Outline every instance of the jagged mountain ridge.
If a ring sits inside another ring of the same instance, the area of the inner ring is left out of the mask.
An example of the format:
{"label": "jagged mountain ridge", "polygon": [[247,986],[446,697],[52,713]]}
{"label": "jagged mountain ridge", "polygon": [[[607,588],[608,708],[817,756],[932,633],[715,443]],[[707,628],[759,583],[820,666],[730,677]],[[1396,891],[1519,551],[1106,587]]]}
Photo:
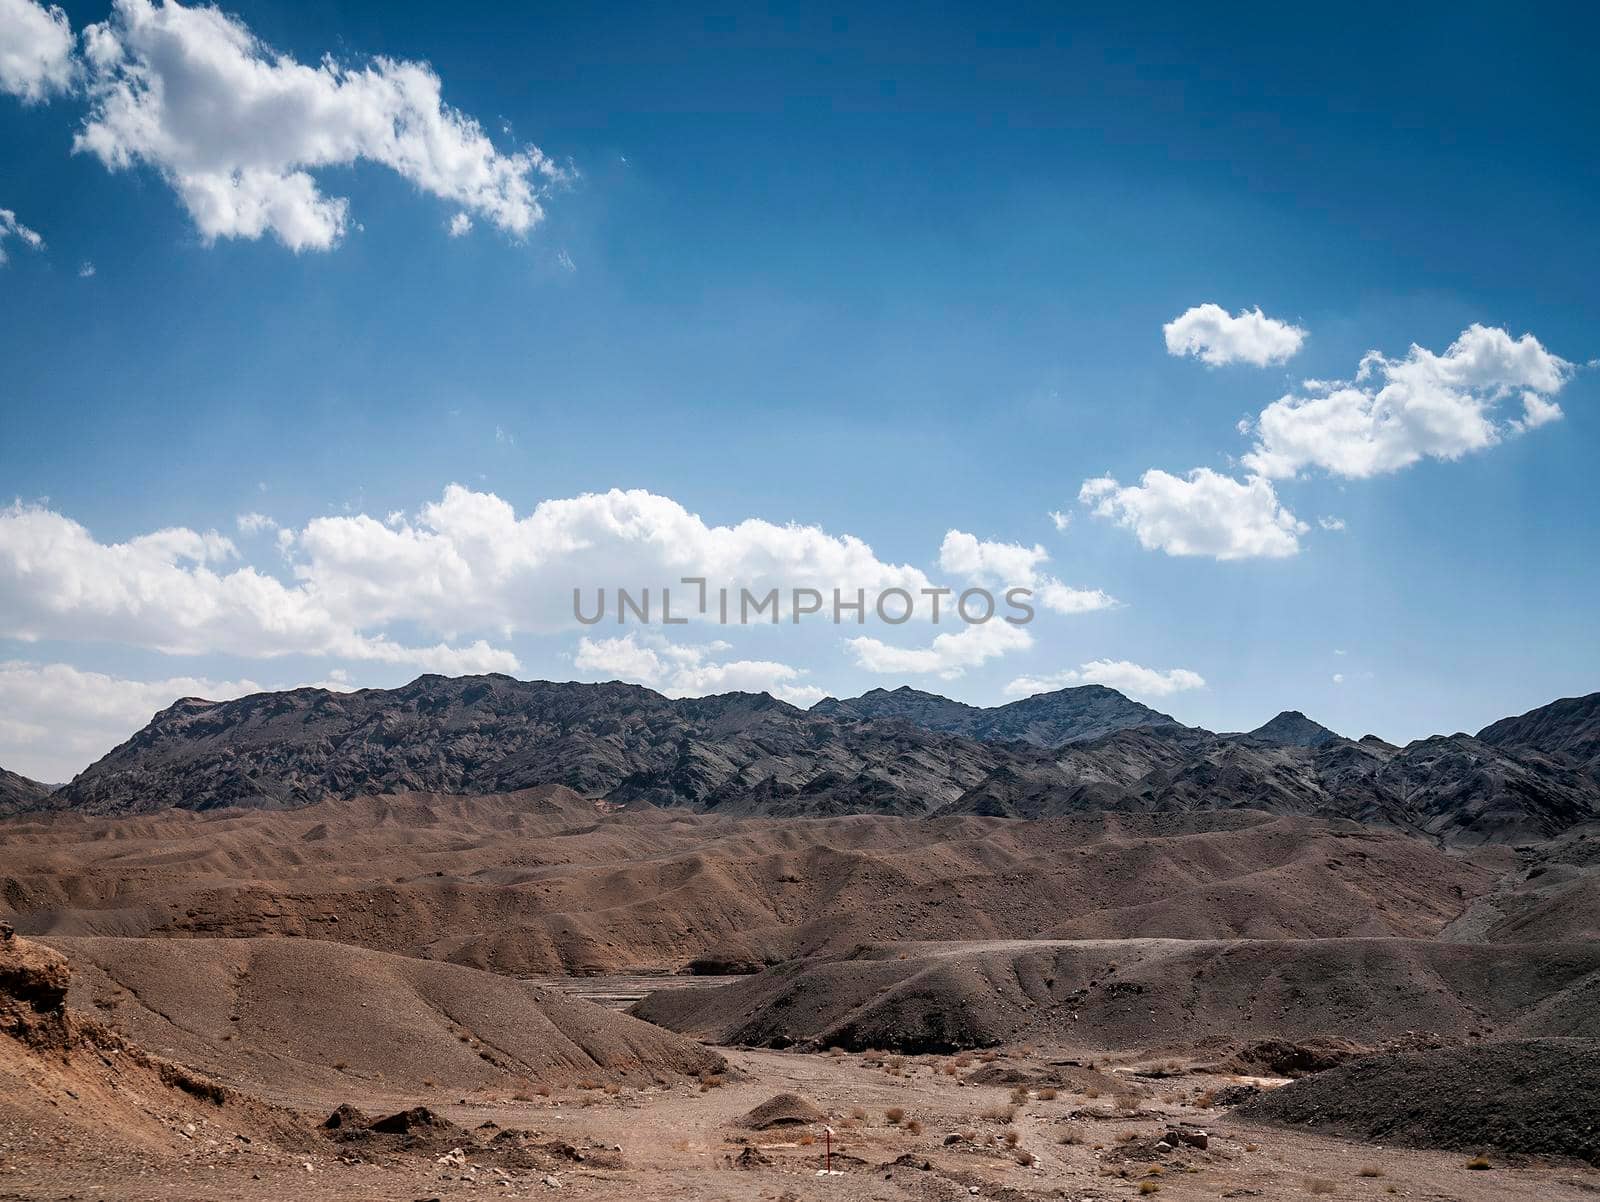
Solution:
{"label": "jagged mountain ridge", "polygon": [[904,686],[894,690],[875,689],[851,700],[825,699],[813,706],[811,712],[845,720],[904,719],[931,730],[960,734],[986,742],[1021,741],[1048,748],[1091,740],[1121,729],[1144,726],[1175,725],[1177,720],[1101,685],[1088,685],[1042,693],[993,708],[977,707]]}
{"label": "jagged mountain ridge", "polygon": [[[1072,736],[1072,714],[1081,713],[1088,729],[1113,713],[1142,718],[1136,703],[1068,690],[1033,698],[1034,708],[983,710],[912,691],[873,694],[804,711],[760,693],[674,700],[635,685],[528,682],[492,675],[460,678],[425,676],[399,689],[335,693],[316,689],[260,694],[228,702],[180,701],[53,796],[49,804],[96,813],[132,813],[164,808],[289,807],[327,798],[409,790],[463,794],[506,793],[543,784],[563,784],[593,798],[727,813],[786,817],[864,812],[906,815],[955,814],[1036,817],[1103,809],[1143,812],[1244,808],[1383,824],[1449,843],[1540,840],[1600,818],[1600,783],[1579,759],[1500,735],[1500,743],[1461,734],[1429,738],[1400,749],[1373,738],[1351,742],[1292,712],[1249,734],[1220,735],[1156,718],[1096,735]],[[1051,749],[1018,734],[1026,726],[1043,739],[1043,723],[1068,741]],[[989,740],[924,726],[918,719],[994,732]],[[1539,731],[1555,719],[1523,715],[1518,731]]]}

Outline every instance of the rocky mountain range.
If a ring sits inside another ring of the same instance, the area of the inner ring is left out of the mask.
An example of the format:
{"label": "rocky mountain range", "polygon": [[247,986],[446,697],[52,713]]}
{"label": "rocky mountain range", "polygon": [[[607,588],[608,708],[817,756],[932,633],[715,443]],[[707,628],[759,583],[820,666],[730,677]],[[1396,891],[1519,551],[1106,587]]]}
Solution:
{"label": "rocky mountain range", "polygon": [[292,807],[327,798],[412,790],[464,794],[500,793],[557,783],[606,802],[755,815],[799,816],[861,812],[1045,817],[1094,809],[1183,812],[1237,808],[1380,823],[1449,843],[1540,840],[1600,818],[1600,694],[1557,702],[1470,735],[1435,736],[1399,748],[1373,736],[1351,741],[1291,711],[1252,732],[1223,735],[1191,727],[1100,686],[1066,689],[987,710],[909,689],[882,690],[801,710],[760,693],[673,700],[635,685],[529,682],[492,675],[460,678],[425,676],[399,689],[336,693],[314,688],[259,694],[224,703],[184,698],[41,804],[96,813],[131,813],[165,808]]}

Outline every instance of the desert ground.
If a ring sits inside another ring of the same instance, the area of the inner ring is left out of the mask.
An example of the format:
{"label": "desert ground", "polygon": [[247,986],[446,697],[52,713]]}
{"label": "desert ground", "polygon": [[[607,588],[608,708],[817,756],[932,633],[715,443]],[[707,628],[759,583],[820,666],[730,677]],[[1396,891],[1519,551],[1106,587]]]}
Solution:
{"label": "desert ground", "polygon": [[1413,837],[1347,822],[1239,811],[1207,815],[1093,813],[1055,819],[739,818],[604,806],[558,787],[502,796],[407,795],[332,801],[286,811],[169,812],[121,818],[23,814],[0,823],[0,884],[15,936],[5,941],[6,1031],[0,1042],[0,1198],[446,1198],[451,1196],[645,1198],[1579,1198],[1600,1195],[1595,1042],[1600,1036],[1600,946],[1594,940],[1589,844],[1445,851]]}

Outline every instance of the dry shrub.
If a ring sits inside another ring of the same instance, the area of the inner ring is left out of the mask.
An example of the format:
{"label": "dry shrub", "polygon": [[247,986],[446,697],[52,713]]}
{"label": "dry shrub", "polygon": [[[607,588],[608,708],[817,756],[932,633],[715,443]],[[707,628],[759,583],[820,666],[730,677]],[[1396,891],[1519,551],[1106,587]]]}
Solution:
{"label": "dry shrub", "polygon": [[903,1108],[897,1106],[888,1108],[885,1112],[885,1117],[888,1123],[892,1125],[899,1124],[905,1116],[905,1112]]}
{"label": "dry shrub", "polygon": [[620,1094],[621,1090],[621,1085],[614,1083],[609,1083],[604,1086],[604,1091],[607,1095],[616,1096]]}
{"label": "dry shrub", "polygon": [[1140,1183],[1138,1192],[1142,1195],[1152,1195],[1160,1192],[1161,1186],[1155,1182],[1150,1180],[1145,1180]]}
{"label": "dry shrub", "polygon": [[1139,1111],[1142,1101],[1137,1093],[1120,1093],[1115,1096],[1114,1103],[1118,1110],[1128,1113],[1133,1113]]}
{"label": "dry shrub", "polygon": [[1097,1099],[1101,1096],[1101,1092],[1098,1088],[1090,1087],[1085,1092],[1085,1096],[1092,1100]]}
{"label": "dry shrub", "polygon": [[1018,1164],[1024,1167],[1031,1167],[1035,1162],[1035,1157],[1031,1152],[1024,1150],[1016,1152],[1015,1159]]}
{"label": "dry shrub", "polygon": [[1016,1148],[1020,1141],[1020,1133],[1014,1129],[1008,1129],[1004,1135],[1004,1143],[1009,1148]]}
{"label": "dry shrub", "polygon": [[578,1089],[588,1091],[597,1090],[601,1088],[600,1084],[593,1079],[585,1078],[580,1080],[576,1083]]}
{"label": "dry shrub", "polygon": [[905,1121],[904,1129],[908,1134],[915,1135],[921,1134],[923,1128],[921,1122],[915,1119]]}
{"label": "dry shrub", "polygon": [[957,1067],[965,1067],[971,1064],[972,1058],[969,1053],[961,1053],[954,1057],[952,1063]]}
{"label": "dry shrub", "polygon": [[944,1065],[942,1070],[944,1075],[953,1077],[957,1075],[958,1069],[954,1063],[948,1063]]}
{"label": "dry shrub", "polygon": [[999,1057],[999,1053],[993,1050],[986,1050],[978,1054],[980,1059],[984,1064],[992,1063]]}
{"label": "dry shrub", "polygon": [[541,1097],[549,1097],[553,1094],[550,1086],[545,1084],[541,1084],[536,1088],[535,1093]]}
{"label": "dry shrub", "polygon": [[849,1116],[857,1121],[864,1120],[868,1117],[867,1111],[858,1106],[852,1109]]}
{"label": "dry shrub", "polygon": [[701,1091],[703,1092],[723,1086],[724,1080],[720,1075],[704,1073],[699,1078]]}
{"label": "dry shrub", "polygon": [[1477,1155],[1467,1162],[1465,1167],[1470,1170],[1481,1171],[1490,1169],[1491,1165],[1488,1159],[1481,1155]]}
{"label": "dry shrub", "polygon": [[1363,1178],[1378,1178],[1383,1175],[1382,1170],[1375,1166],[1363,1166],[1358,1171],[1357,1176]]}
{"label": "dry shrub", "polygon": [[1058,1089],[1051,1087],[1045,1087],[1037,1091],[1037,1096],[1039,1100],[1046,1101],[1051,1101],[1056,1099],[1058,1095]]}
{"label": "dry shrub", "polygon": [[1123,1131],[1118,1137],[1119,1142],[1126,1144],[1131,1143],[1139,1139],[1139,1133],[1136,1131]]}
{"label": "dry shrub", "polygon": [[1215,1090],[1206,1089],[1194,1097],[1194,1105],[1208,1108],[1214,1105],[1215,1101]]}
{"label": "dry shrub", "polygon": [[1030,1091],[1027,1087],[1018,1086],[1011,1091],[1010,1099],[1013,1104],[1019,1104],[1027,1102],[1030,1097]]}
{"label": "dry shrub", "polygon": [[809,1146],[815,1143],[815,1137],[811,1133],[807,1132],[800,1135],[797,1142],[802,1146]]}
{"label": "dry shrub", "polygon": [[1307,1178],[1304,1183],[1304,1187],[1308,1193],[1322,1196],[1334,1194],[1337,1187],[1332,1181],[1318,1178]]}
{"label": "dry shrub", "polygon": [[979,1116],[991,1122],[1006,1124],[1014,1120],[1016,1112],[1014,1107],[997,1107],[985,1111]]}

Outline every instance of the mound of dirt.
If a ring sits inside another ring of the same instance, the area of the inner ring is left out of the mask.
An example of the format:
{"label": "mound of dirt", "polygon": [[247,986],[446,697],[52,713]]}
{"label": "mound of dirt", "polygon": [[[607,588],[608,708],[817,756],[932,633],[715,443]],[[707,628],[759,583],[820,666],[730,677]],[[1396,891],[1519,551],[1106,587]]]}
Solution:
{"label": "mound of dirt", "polygon": [[1370,1046],[1418,1032],[1458,1040],[1487,1034],[1600,1037],[1600,1012],[1591,1004],[1600,975],[1600,947],[1592,944],[1466,945],[1417,940],[1174,940],[1028,941],[868,945],[848,957],[783,964],[727,986],[654,992],[634,1007],[633,1014],[716,1043],[938,1052],[1016,1041],[1091,1049],[1198,1046],[1217,1040],[1340,1040]]}
{"label": "mound of dirt", "polygon": [[490,973],[322,942],[261,938],[236,940],[73,939],[53,941],[79,966],[71,989],[74,1006],[97,1007],[103,1017],[139,1041],[260,1096],[288,1099],[382,1087],[393,1090],[526,1088],[530,1081],[563,1084],[582,1079],[638,1083],[660,1076],[681,1077],[725,1070],[723,1058],[684,1038],[585,1001]]}
{"label": "mound of dirt", "polygon": [[[100,1023],[66,1008],[73,978],[68,960],[56,951],[17,937],[0,923],[0,1131],[7,1132],[9,1164],[59,1151],[57,1144],[73,1147],[73,1156],[85,1164],[130,1157],[164,1158],[191,1146],[198,1133],[225,1133],[228,1140],[248,1142],[265,1156],[306,1146],[311,1136],[292,1115],[224,1087],[187,1068],[154,1055]],[[51,1132],[46,1139],[14,1140],[22,1133]]]}
{"label": "mound of dirt", "polygon": [[1600,1040],[1539,1039],[1510,1041],[1370,1056],[1266,1093],[1233,1111],[1235,1117],[1414,1147],[1577,1157],[1600,1166],[1600,1125],[1596,1122],[1595,1099],[1600,1096]]}
{"label": "mound of dirt", "polygon": [[815,1103],[797,1094],[791,1093],[781,1093],[757,1106],[737,1120],[736,1125],[753,1130],[765,1130],[780,1126],[817,1124],[825,1121],[826,1115]]}

